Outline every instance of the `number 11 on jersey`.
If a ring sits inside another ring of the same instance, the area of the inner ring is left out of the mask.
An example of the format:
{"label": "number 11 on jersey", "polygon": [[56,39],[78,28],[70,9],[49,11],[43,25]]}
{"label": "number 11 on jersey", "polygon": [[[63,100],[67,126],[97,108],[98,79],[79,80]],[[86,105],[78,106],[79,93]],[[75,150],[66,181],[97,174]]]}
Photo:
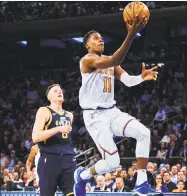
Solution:
{"label": "number 11 on jersey", "polygon": [[104,85],[103,92],[106,92],[111,93],[111,78],[109,77],[110,78],[106,77],[104,79]]}

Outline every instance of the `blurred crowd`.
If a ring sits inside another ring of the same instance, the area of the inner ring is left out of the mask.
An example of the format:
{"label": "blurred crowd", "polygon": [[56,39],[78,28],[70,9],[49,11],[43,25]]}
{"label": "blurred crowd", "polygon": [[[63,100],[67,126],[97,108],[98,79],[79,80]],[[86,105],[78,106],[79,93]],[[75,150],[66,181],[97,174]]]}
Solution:
{"label": "blurred crowd", "polygon": [[[162,164],[158,167],[156,163],[149,162],[147,168],[148,184],[149,182],[150,187],[159,191],[172,193],[170,192],[176,192],[180,193],[182,192],[186,192],[187,187],[186,170],[186,166],[181,167],[181,164],[173,165],[171,168],[169,164]],[[111,192],[131,192],[134,188],[137,176],[137,162],[133,161],[130,167],[126,168],[124,168],[120,165],[117,170],[111,173],[106,173],[105,175],[101,175],[95,176],[95,177],[91,183],[87,183],[87,192],[96,192],[100,191]]]}
{"label": "blurred crowd", "polygon": [[[36,20],[40,20],[60,18],[70,17],[83,16],[101,15],[106,14],[118,13],[123,10],[123,8],[130,2],[109,2],[105,1],[101,2],[68,2],[60,1],[54,2],[50,1],[48,2],[42,1],[26,2],[22,1],[18,2],[12,2],[2,1],[0,4],[0,22],[18,22]],[[165,2],[149,1],[145,2],[150,9],[153,9],[165,7],[172,7],[177,6],[186,5],[186,3],[181,1],[169,2]]]}

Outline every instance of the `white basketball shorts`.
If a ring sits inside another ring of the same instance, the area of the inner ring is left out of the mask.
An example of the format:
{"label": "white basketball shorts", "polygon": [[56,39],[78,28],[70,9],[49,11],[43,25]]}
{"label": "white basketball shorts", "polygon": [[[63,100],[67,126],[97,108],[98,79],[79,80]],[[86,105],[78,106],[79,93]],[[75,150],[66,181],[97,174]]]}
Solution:
{"label": "white basketball shorts", "polygon": [[115,107],[110,109],[94,110],[84,110],[83,113],[84,122],[87,129],[90,135],[94,141],[103,158],[105,159],[106,154],[111,155],[115,154],[118,150],[116,145],[113,139],[113,136],[125,136],[125,129],[129,122],[130,122],[137,119],[135,118],[130,115],[126,113],[121,112],[117,107]]}

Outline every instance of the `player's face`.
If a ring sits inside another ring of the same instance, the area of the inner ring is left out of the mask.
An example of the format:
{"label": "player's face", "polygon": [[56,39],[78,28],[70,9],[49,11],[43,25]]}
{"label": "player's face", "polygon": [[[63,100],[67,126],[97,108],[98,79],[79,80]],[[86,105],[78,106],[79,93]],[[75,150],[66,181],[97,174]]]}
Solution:
{"label": "player's face", "polygon": [[104,50],[104,42],[102,37],[99,33],[95,33],[91,35],[87,43],[87,48],[90,49],[95,52],[102,53]]}
{"label": "player's face", "polygon": [[59,101],[63,102],[64,100],[62,89],[58,86],[54,86],[54,87],[50,89],[49,94],[48,96],[50,101],[55,101],[53,102]]}

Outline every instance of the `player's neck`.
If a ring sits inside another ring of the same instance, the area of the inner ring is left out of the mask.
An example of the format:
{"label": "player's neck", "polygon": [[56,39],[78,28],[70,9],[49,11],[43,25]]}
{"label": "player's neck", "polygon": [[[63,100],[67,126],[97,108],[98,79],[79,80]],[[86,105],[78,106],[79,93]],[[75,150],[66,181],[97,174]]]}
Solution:
{"label": "player's neck", "polygon": [[53,109],[55,109],[53,110],[59,113],[62,112],[62,102],[51,102],[50,107]]}
{"label": "player's neck", "polygon": [[89,54],[95,54],[99,56],[102,56],[102,53],[94,51],[90,51],[92,50],[88,51]]}

